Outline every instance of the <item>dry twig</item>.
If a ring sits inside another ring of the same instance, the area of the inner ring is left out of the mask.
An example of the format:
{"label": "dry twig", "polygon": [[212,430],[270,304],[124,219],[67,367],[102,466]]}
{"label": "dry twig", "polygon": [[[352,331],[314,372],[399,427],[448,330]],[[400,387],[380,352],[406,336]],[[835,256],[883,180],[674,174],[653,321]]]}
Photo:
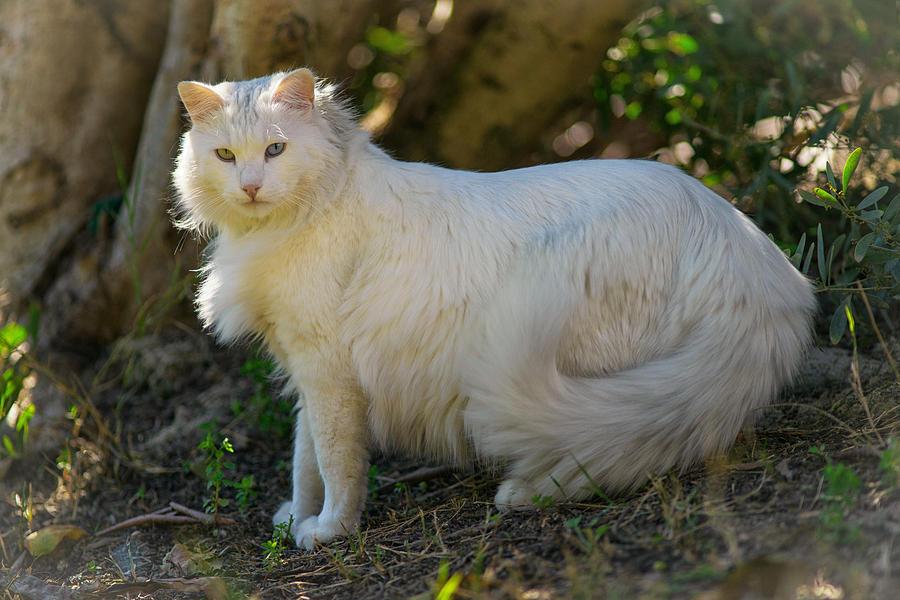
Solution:
{"label": "dry twig", "polygon": [[124,529],[134,527],[141,527],[151,525],[233,525],[237,522],[232,519],[218,515],[211,515],[186,507],[172,501],[169,506],[151,513],[131,518],[97,532],[94,536],[98,537]]}
{"label": "dry twig", "polygon": [[31,575],[25,574],[13,575],[0,573],[0,587],[13,593],[30,600],[69,600],[76,597],[68,588],[49,584],[38,578]]}
{"label": "dry twig", "polygon": [[856,284],[865,307],[869,321],[877,338],[887,360],[894,374],[896,382],[900,383],[900,371],[887,343],[884,338],[876,322],[870,303],[866,294],[859,281]]}

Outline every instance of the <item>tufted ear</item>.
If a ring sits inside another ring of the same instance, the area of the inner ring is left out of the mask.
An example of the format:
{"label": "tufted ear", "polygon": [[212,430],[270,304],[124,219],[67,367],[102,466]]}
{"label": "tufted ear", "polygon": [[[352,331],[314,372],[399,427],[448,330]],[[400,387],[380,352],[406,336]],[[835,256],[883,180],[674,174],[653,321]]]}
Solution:
{"label": "tufted ear", "polygon": [[192,122],[196,123],[210,118],[214,113],[223,108],[224,104],[224,99],[209,85],[193,81],[183,81],[178,84],[178,93],[187,111]]}
{"label": "tufted ear", "polygon": [[272,95],[272,102],[282,103],[293,108],[304,110],[311,108],[314,104],[315,96],[315,76],[308,68],[300,68],[289,72],[283,76],[277,85]]}

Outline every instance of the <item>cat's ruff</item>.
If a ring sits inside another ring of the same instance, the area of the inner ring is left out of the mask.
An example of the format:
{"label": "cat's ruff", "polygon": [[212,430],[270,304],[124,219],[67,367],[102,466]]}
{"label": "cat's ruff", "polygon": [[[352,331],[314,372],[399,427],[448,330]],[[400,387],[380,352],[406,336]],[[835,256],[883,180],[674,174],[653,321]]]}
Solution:
{"label": "cat's ruff", "polygon": [[[217,233],[197,299],[202,320],[225,342],[250,334],[261,337],[301,397],[295,444],[292,500],[279,511],[275,520],[292,520],[296,542],[307,547],[356,528],[365,498],[368,443],[458,464],[481,460],[504,466],[507,476],[497,492],[497,506],[529,504],[533,495],[573,499],[589,495],[596,484],[609,491],[630,488],[673,466],[685,466],[730,446],[742,426],[790,380],[807,346],[814,301],[810,285],[747,217],[695,180],[670,166],[639,160],[579,161],[490,174],[465,172],[394,160],[375,147],[324,87],[315,88],[307,70],[209,87],[189,82],[179,88],[194,125],[184,137],[175,175],[180,225]],[[242,185],[256,185],[264,208],[242,206]],[[263,151],[274,140],[286,144],[280,157],[264,158]],[[237,158],[231,165],[214,157],[215,148],[229,148]]]}

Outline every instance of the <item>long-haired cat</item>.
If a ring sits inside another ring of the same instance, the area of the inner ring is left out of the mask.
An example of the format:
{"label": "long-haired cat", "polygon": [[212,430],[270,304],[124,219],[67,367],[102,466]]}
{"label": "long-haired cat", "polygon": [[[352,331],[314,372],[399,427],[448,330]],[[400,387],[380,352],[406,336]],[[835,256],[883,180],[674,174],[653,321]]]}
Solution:
{"label": "long-haired cat", "polygon": [[248,81],[178,85],[193,127],[184,135],[175,173],[179,227],[215,234],[197,300],[202,321],[226,343],[248,335],[262,338],[298,395],[292,498],[275,514],[275,522],[292,520],[295,542],[308,548],[357,528],[366,495],[369,444],[456,464],[489,463],[505,469],[495,500],[499,508],[529,504],[535,494],[570,500],[589,496],[593,485],[622,491],[674,466],[683,467],[730,446],[743,425],[790,380],[810,339],[809,321],[815,305],[811,287],[773,243],[729,203],[674,167],[643,160],[588,160],[495,173],[466,172],[395,160],[376,147],[342,104],[305,68]]}

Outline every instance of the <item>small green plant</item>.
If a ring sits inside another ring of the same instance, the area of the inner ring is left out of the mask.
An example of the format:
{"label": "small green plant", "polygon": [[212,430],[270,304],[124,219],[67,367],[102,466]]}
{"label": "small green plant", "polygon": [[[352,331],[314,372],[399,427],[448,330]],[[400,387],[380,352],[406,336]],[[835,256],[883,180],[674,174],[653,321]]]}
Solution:
{"label": "small green plant", "polygon": [[354,555],[357,560],[362,561],[367,559],[366,547],[367,537],[367,533],[361,528],[357,528],[352,535],[348,536],[348,543],[350,552]]}
{"label": "small green plant", "polygon": [[379,466],[372,464],[367,471],[368,493],[369,497],[373,499],[377,497],[377,493],[379,488],[378,479],[380,471]]}
{"label": "small green plant", "polygon": [[547,510],[551,508],[555,505],[555,501],[552,496],[534,495],[531,499],[532,505],[540,510]]}
{"label": "small green plant", "polygon": [[590,554],[597,548],[599,542],[609,530],[609,525],[599,525],[599,517],[595,517],[584,526],[581,525],[583,517],[579,516],[565,521],[565,525],[573,534],[584,552]]}
{"label": "small green plant", "polygon": [[204,506],[206,511],[214,514],[230,504],[230,500],[223,497],[223,493],[226,488],[235,490],[234,498],[240,511],[245,513],[252,504],[257,495],[254,476],[247,475],[238,480],[228,479],[227,474],[235,469],[235,464],[227,459],[227,455],[234,454],[234,448],[228,437],[220,437],[215,431],[214,423],[209,423],[204,426],[206,432],[198,447],[203,453],[204,476],[209,494],[205,501]]}
{"label": "small green plant", "polygon": [[279,524],[274,527],[273,533],[271,538],[263,543],[263,562],[266,569],[271,571],[282,561],[284,553],[287,547],[287,542],[291,535],[291,530],[293,523],[293,517],[291,516],[288,522]]}
{"label": "small green plant", "polygon": [[257,494],[255,487],[255,481],[253,475],[248,475],[243,477],[240,481],[232,482],[228,482],[230,486],[236,490],[235,498],[239,509],[242,513],[246,512],[252,504]]}
{"label": "small green plant", "polygon": [[463,579],[463,574],[458,572],[450,575],[450,564],[446,561],[442,561],[439,567],[436,581],[434,587],[434,596],[435,600],[451,600],[455,595]]}
{"label": "small green plant", "polygon": [[209,427],[198,448],[205,453],[204,464],[204,473],[210,495],[204,503],[204,507],[207,512],[215,514],[222,508],[228,505],[229,501],[221,496],[223,487],[229,483],[225,476],[225,471],[234,469],[234,464],[226,459],[226,455],[234,453],[234,449],[229,439],[225,437],[218,441]]}
{"label": "small green plant", "polygon": [[851,526],[847,521],[847,515],[857,502],[862,485],[860,478],[850,467],[842,463],[834,463],[825,455],[824,451],[816,447],[812,447],[809,453],[826,459],[826,464],[822,471],[823,481],[823,506],[820,517],[822,532],[825,536],[841,541],[851,541],[857,538],[859,534],[858,528]]}
{"label": "small green plant", "polygon": [[882,484],[890,488],[897,486],[900,481],[900,438],[893,438],[889,440],[887,447],[880,453],[879,467],[881,474]]}
{"label": "small green plant", "polygon": [[34,507],[32,501],[31,484],[24,484],[20,492],[16,492],[13,497],[14,502],[17,512],[26,528],[30,528],[34,515]]}
{"label": "small green plant", "polygon": [[27,326],[11,320],[0,327],[0,420],[5,420],[11,411],[15,410],[15,429],[18,439],[14,439],[8,435],[3,435],[1,452],[13,458],[19,456],[19,450],[27,441],[30,423],[35,413],[35,405],[30,403],[25,404],[20,402],[20,397],[26,386],[26,382],[31,372],[27,356],[27,347],[36,341],[38,326],[38,311],[33,306]]}
{"label": "small green plant", "polygon": [[[240,370],[241,375],[245,376],[253,382],[254,390],[249,403],[251,412],[255,415],[259,429],[264,433],[273,433],[282,439],[290,437],[293,424],[292,415],[293,405],[290,399],[284,396],[273,396],[270,392],[270,383],[277,366],[271,361],[258,355],[245,361]],[[235,401],[232,406],[232,412],[237,415],[244,413],[244,407],[239,401]]]}
{"label": "small green plant", "polygon": [[849,467],[841,463],[827,464],[823,471],[825,486],[824,506],[821,516],[822,525],[828,534],[840,539],[849,540],[855,539],[858,535],[858,529],[848,524],[846,520],[846,515],[855,504],[857,500],[861,486],[861,482],[857,474]]}

